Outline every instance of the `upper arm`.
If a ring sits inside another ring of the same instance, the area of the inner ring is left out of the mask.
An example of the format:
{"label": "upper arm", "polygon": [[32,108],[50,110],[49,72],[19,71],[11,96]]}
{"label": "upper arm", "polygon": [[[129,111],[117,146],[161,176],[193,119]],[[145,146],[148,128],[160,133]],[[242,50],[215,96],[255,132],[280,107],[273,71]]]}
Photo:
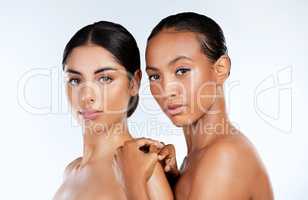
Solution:
{"label": "upper arm", "polygon": [[233,147],[223,146],[222,147],[214,148],[205,153],[205,154],[198,165],[193,178],[191,189],[189,196],[189,200],[207,200],[218,199],[222,200],[237,199],[249,199],[249,191],[247,175],[245,168],[243,165],[241,155]]}
{"label": "upper arm", "polygon": [[165,200],[169,200],[173,199],[173,194],[167,179],[165,175],[164,171],[160,163],[158,162],[156,165],[152,175],[149,180],[147,184],[148,192],[149,196],[151,200],[159,200],[163,199]]}

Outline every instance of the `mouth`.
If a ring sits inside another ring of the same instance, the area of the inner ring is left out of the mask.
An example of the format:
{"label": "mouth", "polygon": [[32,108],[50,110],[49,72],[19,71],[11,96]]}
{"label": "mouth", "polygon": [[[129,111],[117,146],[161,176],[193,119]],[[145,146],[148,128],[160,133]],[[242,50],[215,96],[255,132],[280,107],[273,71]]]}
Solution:
{"label": "mouth", "polygon": [[86,120],[92,120],[96,119],[100,114],[101,116],[102,111],[98,110],[84,110],[77,112]]}
{"label": "mouth", "polygon": [[185,108],[186,107],[182,104],[171,104],[167,105],[167,106],[165,110],[168,115],[174,116],[179,114],[183,112]]}

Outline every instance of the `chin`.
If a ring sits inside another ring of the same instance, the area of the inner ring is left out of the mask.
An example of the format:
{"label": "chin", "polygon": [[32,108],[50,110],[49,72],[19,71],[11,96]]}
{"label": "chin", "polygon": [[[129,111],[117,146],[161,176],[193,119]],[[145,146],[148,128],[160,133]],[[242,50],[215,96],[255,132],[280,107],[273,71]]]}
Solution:
{"label": "chin", "polygon": [[174,125],[178,127],[182,127],[187,126],[192,124],[192,119],[189,117],[183,114],[182,115],[178,115],[172,116],[170,118]]}
{"label": "chin", "polygon": [[205,113],[201,112],[184,112],[178,115],[173,116],[169,116],[169,117],[175,126],[180,127],[188,126],[192,125],[198,121]]}

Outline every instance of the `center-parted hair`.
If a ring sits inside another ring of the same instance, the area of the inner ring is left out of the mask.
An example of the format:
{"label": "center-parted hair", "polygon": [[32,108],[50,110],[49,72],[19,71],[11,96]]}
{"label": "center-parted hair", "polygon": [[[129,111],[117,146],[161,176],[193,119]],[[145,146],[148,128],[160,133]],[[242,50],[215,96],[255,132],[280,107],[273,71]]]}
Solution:
{"label": "center-parted hair", "polygon": [[183,31],[187,31],[192,32],[197,34],[199,42],[200,42],[200,46],[203,52],[210,60],[215,61],[221,57],[222,55],[227,54],[227,49],[224,35],[222,30],[216,22],[210,18],[204,15],[199,14],[192,12],[184,12],[173,15],[169,16],[161,20],[154,28],[148,38],[148,41],[162,31],[166,29],[173,29],[180,32]]}
{"label": "center-parted hair", "polygon": [[[106,21],[100,21],[95,23],[88,25],[82,28],[74,34],[65,47],[63,55],[62,64],[64,69],[65,64],[68,57],[74,48],[86,45],[92,44],[97,45],[105,49],[110,52],[118,63],[125,67],[128,74],[129,81],[137,70],[140,70],[140,54],[138,46],[136,41],[132,35],[129,31],[119,24],[114,23]],[[130,98],[128,107],[127,116],[131,116],[135,110],[138,104],[139,99],[139,95]]]}

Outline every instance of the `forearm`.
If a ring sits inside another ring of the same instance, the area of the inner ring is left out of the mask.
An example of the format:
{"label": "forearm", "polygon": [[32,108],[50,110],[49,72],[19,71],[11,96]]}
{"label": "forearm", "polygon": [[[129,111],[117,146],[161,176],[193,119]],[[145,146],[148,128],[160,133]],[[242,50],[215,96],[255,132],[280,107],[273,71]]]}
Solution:
{"label": "forearm", "polygon": [[172,190],[164,173],[162,166],[158,163],[156,166],[152,175],[148,181],[147,184],[149,198],[152,200],[173,200],[173,194]]}
{"label": "forearm", "polygon": [[173,194],[166,177],[162,168],[160,164],[158,164],[155,168],[153,173],[149,180],[147,182],[139,178],[131,179],[127,180],[126,185],[126,190],[125,192],[128,199],[129,200],[160,200],[164,199],[165,200],[172,200],[174,199]]}
{"label": "forearm", "polygon": [[125,192],[128,200],[152,200],[149,197],[147,189],[147,184],[145,182],[139,181],[134,181],[136,182],[128,183],[127,182],[126,190]]}

